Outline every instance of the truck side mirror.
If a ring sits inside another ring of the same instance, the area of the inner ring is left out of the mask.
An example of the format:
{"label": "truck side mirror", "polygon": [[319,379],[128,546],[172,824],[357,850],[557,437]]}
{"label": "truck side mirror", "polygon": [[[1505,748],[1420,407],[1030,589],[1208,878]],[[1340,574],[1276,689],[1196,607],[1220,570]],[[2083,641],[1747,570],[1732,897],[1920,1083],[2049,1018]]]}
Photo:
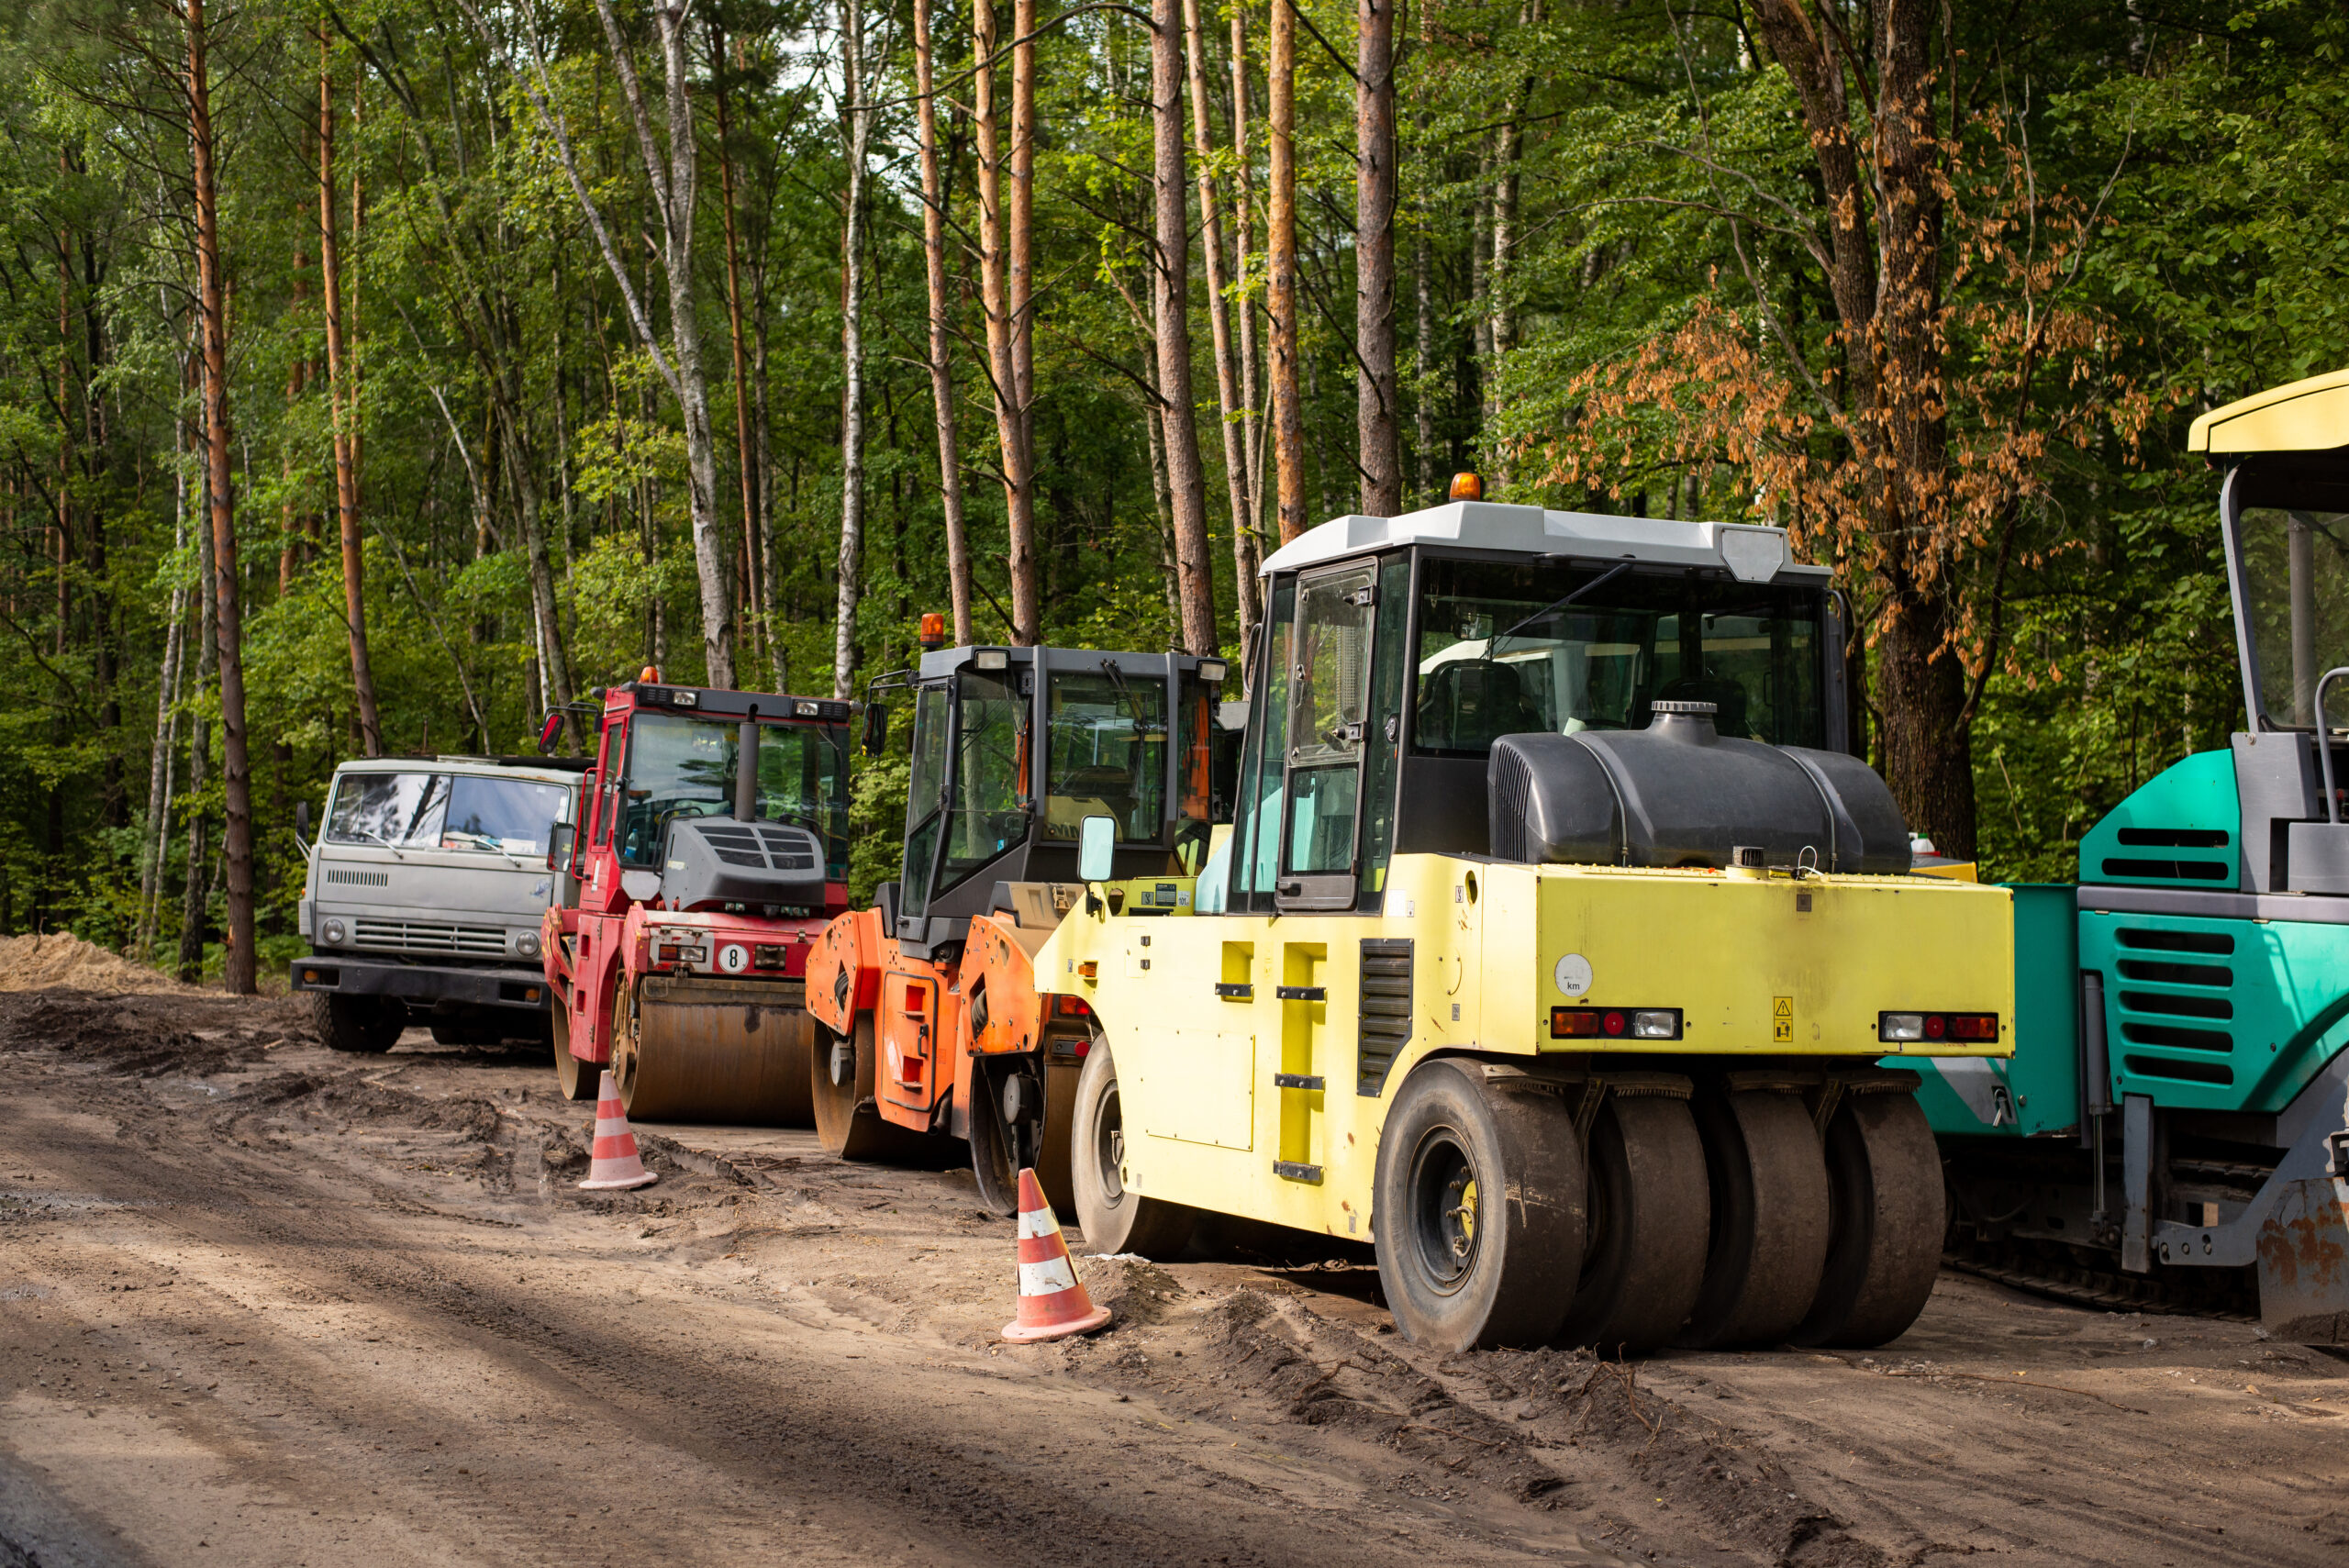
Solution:
{"label": "truck side mirror", "polygon": [[878,756],[886,749],[888,731],[888,711],[885,705],[869,701],[865,706],[862,745],[866,756]]}
{"label": "truck side mirror", "polygon": [[560,710],[548,712],[543,722],[538,742],[538,749],[540,755],[551,755],[562,723],[563,716]]}
{"label": "truck side mirror", "polygon": [[546,865],[551,872],[566,874],[570,872],[575,841],[576,827],[570,823],[556,823],[551,827]]}
{"label": "truck side mirror", "polygon": [[1115,820],[1108,816],[1088,816],[1082,820],[1079,838],[1079,880],[1087,883],[1107,881],[1111,875],[1116,840]]}
{"label": "truck side mirror", "polygon": [[308,801],[305,799],[296,803],[295,812],[295,827],[297,842],[306,854],[310,834],[311,818]]}

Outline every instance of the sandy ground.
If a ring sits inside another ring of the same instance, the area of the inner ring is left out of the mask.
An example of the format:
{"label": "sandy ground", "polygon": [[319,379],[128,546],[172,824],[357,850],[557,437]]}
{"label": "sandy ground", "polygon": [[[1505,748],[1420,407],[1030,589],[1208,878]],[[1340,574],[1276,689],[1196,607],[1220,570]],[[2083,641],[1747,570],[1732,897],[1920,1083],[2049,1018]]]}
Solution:
{"label": "sandy ground", "polygon": [[580,1195],[587,1108],[562,1104],[536,1055],[439,1048],[415,1031],[384,1058],[338,1058],[312,1042],[295,1003],[46,991],[0,1000],[0,1568],[100,1564],[910,1563],[1920,1563],[1983,1552],[2008,1562],[2339,1564],[2349,1558],[2349,1364],[2226,1322],[2086,1312],[1950,1274],[1910,1334],[1875,1354],[1676,1354],[1620,1366],[1562,1351],[1425,1356],[1393,1333],[1362,1261],[1223,1257],[1162,1266],[1080,1256],[1080,1271],[1117,1320],[1091,1340],[1015,1349],[996,1337],[1012,1310],[1013,1228],[979,1211],[968,1173],[840,1165],[802,1133],[662,1128],[643,1138],[661,1183],[624,1195]]}

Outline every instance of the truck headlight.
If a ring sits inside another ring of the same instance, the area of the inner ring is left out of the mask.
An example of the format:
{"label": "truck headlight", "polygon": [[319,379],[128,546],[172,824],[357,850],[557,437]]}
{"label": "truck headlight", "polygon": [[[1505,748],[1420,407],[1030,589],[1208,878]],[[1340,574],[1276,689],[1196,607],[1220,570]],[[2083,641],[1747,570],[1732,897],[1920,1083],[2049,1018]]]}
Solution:
{"label": "truck headlight", "polygon": [[320,929],[321,940],[328,946],[340,945],[346,940],[347,928],[341,918],[330,917],[324,921]]}
{"label": "truck headlight", "polygon": [[520,957],[533,959],[540,956],[541,950],[540,939],[537,931],[525,931],[518,934],[515,939],[515,951]]}

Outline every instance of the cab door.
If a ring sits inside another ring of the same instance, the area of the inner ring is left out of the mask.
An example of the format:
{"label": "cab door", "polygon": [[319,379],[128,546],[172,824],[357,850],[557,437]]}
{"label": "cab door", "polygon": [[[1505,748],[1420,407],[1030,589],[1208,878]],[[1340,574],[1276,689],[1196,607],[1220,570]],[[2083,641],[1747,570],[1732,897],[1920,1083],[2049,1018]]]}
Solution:
{"label": "cab door", "polygon": [[1364,762],[1369,748],[1372,646],[1377,588],[1375,564],[1362,562],[1299,578],[1289,624],[1275,630],[1288,675],[1286,751],[1284,762],[1275,906],[1281,911],[1345,910],[1353,907],[1357,895]]}

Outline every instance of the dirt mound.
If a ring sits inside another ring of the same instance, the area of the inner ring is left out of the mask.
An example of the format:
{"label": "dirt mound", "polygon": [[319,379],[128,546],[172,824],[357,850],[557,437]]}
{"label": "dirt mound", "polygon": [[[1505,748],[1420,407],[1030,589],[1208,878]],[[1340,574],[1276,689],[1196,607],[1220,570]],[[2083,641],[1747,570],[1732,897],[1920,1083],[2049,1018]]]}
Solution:
{"label": "dirt mound", "polygon": [[102,994],[144,993],[197,995],[201,990],[66,932],[0,939],[0,992],[23,992],[64,987]]}
{"label": "dirt mound", "polygon": [[306,1038],[306,1030],[283,1005],[195,992],[166,998],[137,993],[101,994],[64,987],[0,996],[0,1049],[21,1051],[52,1050],[91,1060],[111,1073],[150,1078],[170,1073],[201,1076],[262,1060],[266,1051],[284,1041]]}

